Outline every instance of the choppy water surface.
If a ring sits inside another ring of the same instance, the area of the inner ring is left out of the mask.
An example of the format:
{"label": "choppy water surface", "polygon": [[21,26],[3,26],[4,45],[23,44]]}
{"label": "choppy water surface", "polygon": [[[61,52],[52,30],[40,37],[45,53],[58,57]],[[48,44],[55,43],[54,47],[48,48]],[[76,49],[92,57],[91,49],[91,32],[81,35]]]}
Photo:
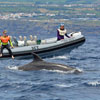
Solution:
{"label": "choppy water surface", "polygon": [[[45,58],[44,60],[48,61],[53,62],[64,64],[71,66],[76,67],[83,71],[83,73],[79,74],[67,73],[52,71],[43,70],[39,71],[26,71],[28,72],[22,71],[18,71],[17,68],[18,66],[23,65],[32,61],[32,59],[14,59],[16,60],[8,59],[4,59],[0,60],[0,100],[99,100],[100,96],[100,50],[100,44],[99,40],[100,40],[99,34],[93,34],[95,33],[88,34],[88,30],[87,29],[87,33],[83,32],[86,38],[86,42],[82,45],[77,48],[72,49],[70,52],[67,52],[67,51],[62,55],[54,56],[51,58]],[[47,33],[47,37],[49,37],[48,35]],[[43,35],[40,36],[43,37]]]}

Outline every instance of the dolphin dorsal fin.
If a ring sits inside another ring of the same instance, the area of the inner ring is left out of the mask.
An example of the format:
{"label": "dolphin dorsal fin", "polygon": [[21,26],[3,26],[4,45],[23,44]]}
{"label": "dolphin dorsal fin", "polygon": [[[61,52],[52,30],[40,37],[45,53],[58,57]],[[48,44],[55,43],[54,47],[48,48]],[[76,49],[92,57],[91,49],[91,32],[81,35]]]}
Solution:
{"label": "dolphin dorsal fin", "polygon": [[34,61],[43,61],[40,56],[39,57],[36,53],[32,52],[32,54],[34,57]]}

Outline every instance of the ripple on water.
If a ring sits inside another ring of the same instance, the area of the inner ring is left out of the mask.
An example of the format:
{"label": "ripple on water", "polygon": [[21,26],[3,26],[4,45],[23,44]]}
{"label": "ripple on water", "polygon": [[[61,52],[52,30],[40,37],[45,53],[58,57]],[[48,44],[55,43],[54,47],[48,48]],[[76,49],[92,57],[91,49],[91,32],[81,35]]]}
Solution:
{"label": "ripple on water", "polygon": [[100,81],[91,81],[83,84],[87,85],[85,86],[94,87],[100,87]]}

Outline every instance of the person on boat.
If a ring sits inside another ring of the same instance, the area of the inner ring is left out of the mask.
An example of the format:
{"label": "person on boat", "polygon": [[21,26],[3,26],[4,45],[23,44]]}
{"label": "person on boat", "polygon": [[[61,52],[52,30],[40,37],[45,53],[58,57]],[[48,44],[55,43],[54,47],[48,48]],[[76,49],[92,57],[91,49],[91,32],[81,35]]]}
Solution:
{"label": "person on boat", "polygon": [[3,36],[0,36],[0,49],[1,47],[0,57],[2,57],[3,53],[3,49],[6,48],[9,52],[9,53],[11,56],[13,60],[14,58],[13,54],[8,43],[10,43],[10,44],[13,49],[13,45],[12,42],[10,38],[11,37],[7,35],[7,31],[5,29],[3,32]]}
{"label": "person on boat", "polygon": [[64,35],[69,38],[71,38],[67,35],[67,31],[64,27],[64,24],[61,24],[59,29],[57,29],[57,39],[58,41],[64,39]]}

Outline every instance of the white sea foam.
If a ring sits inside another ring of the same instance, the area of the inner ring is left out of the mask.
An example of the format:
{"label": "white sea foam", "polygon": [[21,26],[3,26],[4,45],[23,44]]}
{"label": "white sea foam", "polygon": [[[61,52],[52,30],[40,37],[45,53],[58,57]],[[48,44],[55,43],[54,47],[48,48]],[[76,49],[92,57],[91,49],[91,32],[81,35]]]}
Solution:
{"label": "white sea foam", "polygon": [[43,69],[44,71],[53,72],[61,73],[66,74],[71,74],[78,73],[82,73],[84,71],[82,69],[76,68],[78,69],[74,69],[70,71],[66,71],[56,70],[49,70]]}
{"label": "white sea foam", "polygon": [[84,70],[77,67],[76,68],[80,73],[84,72]]}
{"label": "white sea foam", "polygon": [[77,84],[55,84],[55,86],[63,88],[69,88],[75,86]]}
{"label": "white sea foam", "polygon": [[100,82],[98,81],[91,81],[93,82],[88,82],[87,85],[92,86],[100,86]]}
{"label": "white sea foam", "polygon": [[43,69],[43,71],[52,72],[56,73],[54,72],[59,73],[63,73],[68,74],[69,72],[57,70],[51,70]]}
{"label": "white sea foam", "polygon": [[18,66],[8,66],[7,68],[11,70],[18,70]]}
{"label": "white sea foam", "polygon": [[65,60],[69,58],[68,56],[55,56],[52,58],[50,59],[65,59]]}

